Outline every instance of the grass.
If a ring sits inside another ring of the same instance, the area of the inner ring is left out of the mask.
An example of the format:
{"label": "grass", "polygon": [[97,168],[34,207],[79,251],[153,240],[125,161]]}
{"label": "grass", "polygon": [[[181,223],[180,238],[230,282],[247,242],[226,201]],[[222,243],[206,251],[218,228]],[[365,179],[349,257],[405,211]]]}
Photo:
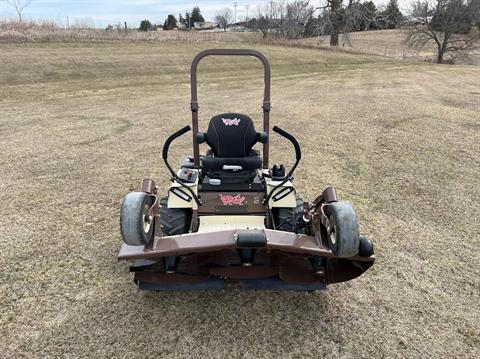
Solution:
{"label": "grass", "polygon": [[[359,358],[450,357],[471,358],[480,356],[480,271],[478,266],[480,201],[479,100],[480,68],[464,66],[444,66],[393,60],[372,56],[274,46],[255,46],[269,57],[273,68],[272,122],[296,134],[303,148],[303,159],[294,179],[301,196],[311,201],[326,185],[336,185],[341,198],[355,203],[363,232],[374,240],[378,260],[373,268],[357,280],[329,287],[328,291],[314,294],[237,291],[156,294],[136,292],[126,263],[117,263],[116,255],[121,243],[118,224],[120,201],[127,191],[138,189],[142,178],[150,175],[165,189],[168,179],[160,154],[163,141],[173,131],[189,123],[189,62],[200,49],[221,44],[188,43],[75,43],[29,44],[0,44],[0,188],[2,195],[0,214],[0,351],[3,357],[294,357]],[[239,110],[259,119],[261,100],[261,67],[253,60],[209,59],[200,65],[200,121],[204,129],[211,114]],[[272,136],[272,163],[293,163],[293,153],[278,136]],[[189,135],[171,149],[180,157],[191,152]]]}

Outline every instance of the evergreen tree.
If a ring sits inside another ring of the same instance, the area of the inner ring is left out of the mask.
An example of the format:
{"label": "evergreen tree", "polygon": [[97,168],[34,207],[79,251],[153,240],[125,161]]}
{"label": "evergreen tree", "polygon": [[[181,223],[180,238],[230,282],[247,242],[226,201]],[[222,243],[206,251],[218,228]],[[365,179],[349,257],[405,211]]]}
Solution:
{"label": "evergreen tree", "polygon": [[151,30],[152,29],[152,25],[149,20],[144,19],[146,20],[142,20],[140,24],[139,30],[142,31],[146,32]]}
{"label": "evergreen tree", "polygon": [[403,16],[399,8],[397,0],[389,0],[389,2],[384,12],[383,11],[384,24],[385,28],[391,29],[398,28],[403,18]]}
{"label": "evergreen tree", "polygon": [[195,22],[203,22],[205,21],[202,15],[201,14],[200,8],[197,6],[192,9],[192,10],[190,18],[190,28],[193,28]]}
{"label": "evergreen tree", "polygon": [[191,28],[191,19],[190,12],[186,11],[184,20],[184,23],[183,23],[187,28]]}
{"label": "evergreen tree", "polygon": [[349,21],[351,30],[354,31],[363,31],[372,29],[376,29],[375,22],[376,14],[377,10],[375,4],[371,1],[365,1],[362,3],[357,3],[353,4],[350,13]]}
{"label": "evergreen tree", "polygon": [[469,34],[474,24],[473,14],[470,7],[462,0],[450,0],[442,7],[437,7],[430,23],[432,30],[442,32],[445,27],[448,27],[448,31],[457,34]]}
{"label": "evergreen tree", "polygon": [[364,17],[364,21],[363,25],[365,26],[364,29],[377,29],[376,19],[377,17],[377,10],[376,5],[372,2],[374,1],[364,1],[362,5],[363,5]]}
{"label": "evergreen tree", "polygon": [[174,15],[168,15],[168,16],[164,23],[163,29],[166,30],[172,30],[176,28],[177,28],[177,21]]}

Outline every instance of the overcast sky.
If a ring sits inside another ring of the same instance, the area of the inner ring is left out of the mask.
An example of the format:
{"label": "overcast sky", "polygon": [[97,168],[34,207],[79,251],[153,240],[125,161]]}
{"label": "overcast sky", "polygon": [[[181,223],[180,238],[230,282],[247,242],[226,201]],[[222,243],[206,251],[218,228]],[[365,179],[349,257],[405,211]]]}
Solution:
{"label": "overcast sky", "polygon": [[[177,18],[179,13],[183,13],[194,6],[199,6],[206,20],[212,20],[216,12],[221,8],[229,7],[233,10],[233,1],[223,0],[200,0],[196,1],[182,0],[175,1],[169,0],[51,0],[31,0],[31,5],[24,10],[24,17],[37,20],[52,20],[64,26],[69,16],[70,25],[78,22],[92,26],[102,27],[111,24],[125,21],[136,28],[142,19],[148,19],[153,23],[162,23],[168,14],[174,14]],[[237,0],[237,20],[245,18],[246,14],[246,5],[250,5],[249,15],[257,13],[257,5],[267,5],[268,0]],[[15,14],[11,7],[0,1],[0,19],[13,18]],[[409,4],[411,0],[398,0],[401,8]],[[310,3],[316,6],[324,2],[324,0],[311,0]],[[372,0],[378,5],[384,4],[389,0]]]}

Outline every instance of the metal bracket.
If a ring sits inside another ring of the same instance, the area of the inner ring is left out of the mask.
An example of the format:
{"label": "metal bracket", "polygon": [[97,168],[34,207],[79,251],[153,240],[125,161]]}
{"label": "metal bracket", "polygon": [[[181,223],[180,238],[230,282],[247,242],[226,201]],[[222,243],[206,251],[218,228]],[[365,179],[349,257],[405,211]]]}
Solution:
{"label": "metal bracket", "polygon": [[191,111],[194,112],[198,112],[199,107],[198,102],[199,101],[191,101]]}
{"label": "metal bracket", "polygon": [[144,180],[143,178],[142,184],[141,191],[150,194],[156,194],[158,188],[153,180],[149,178],[145,178]]}

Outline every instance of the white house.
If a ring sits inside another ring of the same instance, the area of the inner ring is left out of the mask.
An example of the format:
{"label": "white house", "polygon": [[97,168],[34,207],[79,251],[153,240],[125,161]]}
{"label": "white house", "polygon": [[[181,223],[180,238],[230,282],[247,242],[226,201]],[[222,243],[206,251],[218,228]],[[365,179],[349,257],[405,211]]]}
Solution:
{"label": "white house", "polygon": [[217,25],[213,22],[205,21],[203,22],[194,22],[194,28],[198,30],[205,29],[211,29],[215,27]]}

